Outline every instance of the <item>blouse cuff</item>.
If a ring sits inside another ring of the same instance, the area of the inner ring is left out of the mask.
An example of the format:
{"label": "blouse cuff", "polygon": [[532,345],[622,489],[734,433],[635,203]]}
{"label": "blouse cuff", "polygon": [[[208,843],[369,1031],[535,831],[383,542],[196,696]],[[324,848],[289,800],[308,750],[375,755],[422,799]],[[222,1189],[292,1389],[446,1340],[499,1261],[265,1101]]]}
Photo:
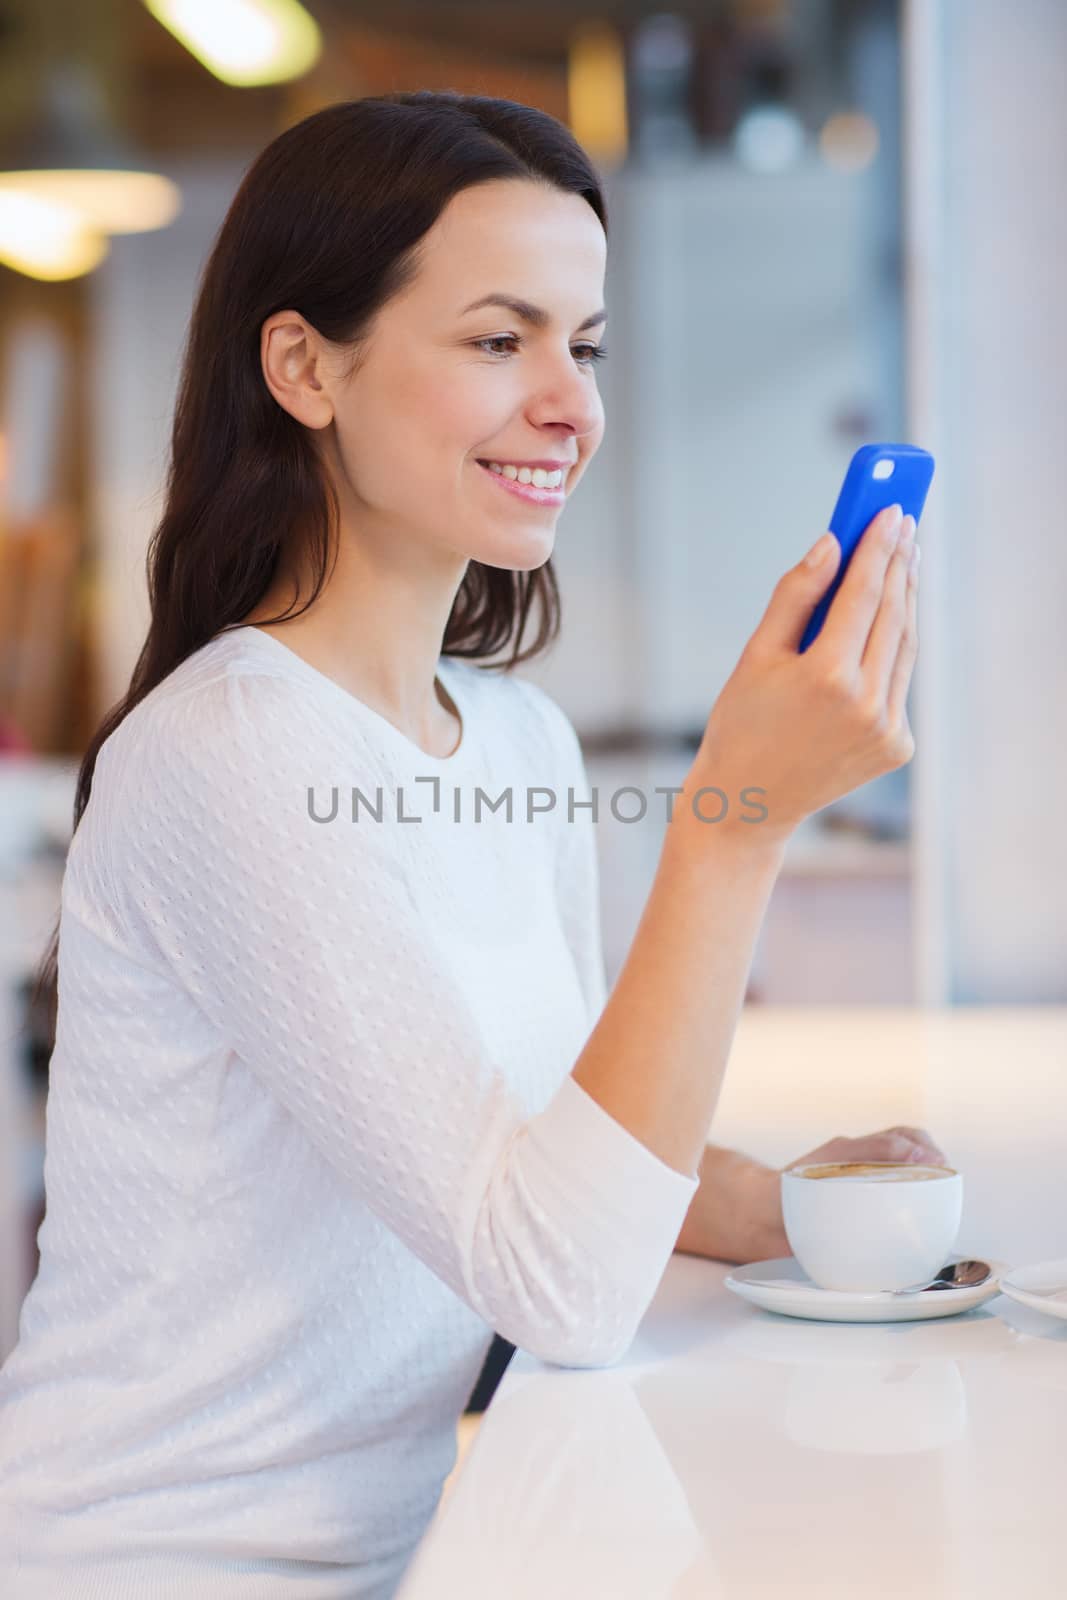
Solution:
{"label": "blouse cuff", "polygon": [[617,1121],[568,1074],[549,1105],[526,1124],[528,1172],[535,1193],[559,1195],[562,1223],[598,1259],[612,1265],[622,1279],[640,1288],[655,1288],[671,1255],[700,1178],[681,1174],[669,1166]]}

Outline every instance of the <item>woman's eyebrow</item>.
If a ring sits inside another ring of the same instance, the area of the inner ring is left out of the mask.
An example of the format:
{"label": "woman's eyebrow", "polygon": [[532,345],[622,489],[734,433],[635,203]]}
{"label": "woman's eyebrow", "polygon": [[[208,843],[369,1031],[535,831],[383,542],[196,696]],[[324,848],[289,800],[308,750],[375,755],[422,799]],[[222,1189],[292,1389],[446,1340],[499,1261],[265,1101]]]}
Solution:
{"label": "woman's eyebrow", "polygon": [[[464,316],[475,310],[491,305],[499,305],[511,310],[519,318],[538,328],[544,328],[550,320],[550,314],[545,310],[519,298],[500,293],[491,293],[467,306],[459,315]],[[591,328],[605,322],[607,318],[607,310],[602,308],[580,323],[578,331]]]}

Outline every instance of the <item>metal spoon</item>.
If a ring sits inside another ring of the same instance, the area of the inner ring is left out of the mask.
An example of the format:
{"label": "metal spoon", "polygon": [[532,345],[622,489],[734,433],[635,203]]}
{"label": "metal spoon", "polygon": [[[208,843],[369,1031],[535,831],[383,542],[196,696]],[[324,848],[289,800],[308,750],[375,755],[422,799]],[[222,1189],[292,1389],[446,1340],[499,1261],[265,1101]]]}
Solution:
{"label": "metal spoon", "polygon": [[[947,1264],[935,1278],[927,1282],[893,1291],[858,1291],[858,1293],[891,1293],[895,1295],[910,1295],[930,1289],[934,1290],[977,1286],[987,1280],[992,1274],[992,1268],[984,1261],[965,1260]],[[810,1290],[813,1286],[810,1280],[769,1278],[758,1280],[760,1287],[802,1290]]]}
{"label": "metal spoon", "polygon": [[992,1274],[992,1270],[986,1262],[975,1260],[963,1260],[945,1265],[936,1276],[930,1281],[895,1291],[898,1295],[908,1295],[930,1290],[977,1286],[986,1281]]}

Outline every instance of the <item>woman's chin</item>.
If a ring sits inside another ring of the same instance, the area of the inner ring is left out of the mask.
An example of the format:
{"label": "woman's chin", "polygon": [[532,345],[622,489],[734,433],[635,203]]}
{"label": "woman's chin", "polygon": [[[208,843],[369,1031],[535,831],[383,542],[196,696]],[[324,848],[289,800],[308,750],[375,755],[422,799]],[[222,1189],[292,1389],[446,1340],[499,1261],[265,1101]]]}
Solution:
{"label": "woman's chin", "polygon": [[485,566],[516,571],[531,571],[539,569],[549,560],[553,552],[555,541],[555,528],[553,524],[542,530],[525,530],[522,534],[505,539],[494,539],[469,552],[470,558]]}

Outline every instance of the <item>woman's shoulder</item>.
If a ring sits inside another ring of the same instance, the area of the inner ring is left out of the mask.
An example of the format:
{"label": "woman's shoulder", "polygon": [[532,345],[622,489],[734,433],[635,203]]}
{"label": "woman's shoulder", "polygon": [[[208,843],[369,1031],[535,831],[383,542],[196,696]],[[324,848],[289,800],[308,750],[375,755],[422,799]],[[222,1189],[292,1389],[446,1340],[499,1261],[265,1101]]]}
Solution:
{"label": "woman's shoulder", "polygon": [[274,763],[281,755],[298,763],[312,753],[320,754],[331,742],[329,717],[298,681],[248,652],[237,634],[221,633],[187,657],[147,693],[127,714],[101,747],[100,758],[117,774],[128,774],[135,766],[140,780],[169,781],[177,767],[189,781],[201,770],[222,776]]}

